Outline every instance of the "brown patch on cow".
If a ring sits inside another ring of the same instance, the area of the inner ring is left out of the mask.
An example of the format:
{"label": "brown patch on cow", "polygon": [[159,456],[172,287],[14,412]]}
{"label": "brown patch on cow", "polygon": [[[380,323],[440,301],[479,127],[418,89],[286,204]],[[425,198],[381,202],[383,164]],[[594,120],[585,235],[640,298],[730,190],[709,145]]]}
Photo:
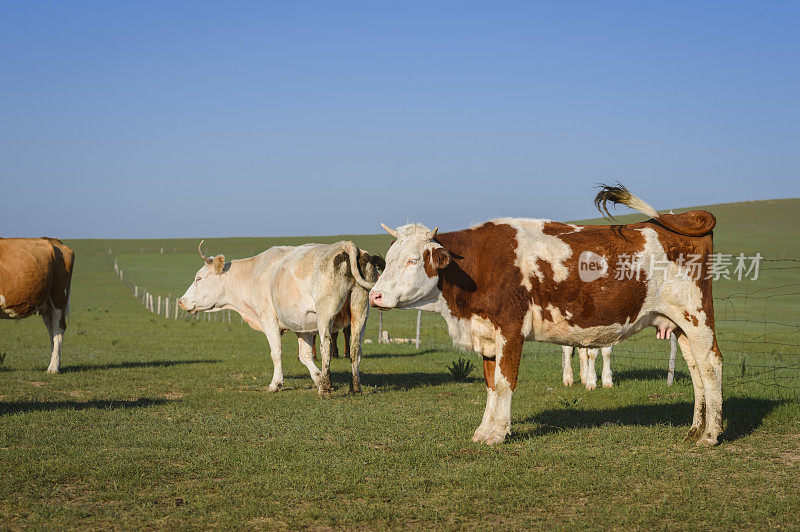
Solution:
{"label": "brown patch on cow", "polygon": [[503,347],[503,354],[499,362],[501,373],[509,383],[511,390],[515,389],[517,384],[519,364],[520,362],[524,339],[521,332],[507,339]]}
{"label": "brown patch on cow", "polygon": [[707,235],[713,230],[716,224],[716,219],[712,213],[702,210],[694,210],[679,214],[660,214],[659,220],[648,220],[652,223],[657,224],[681,235],[693,237],[698,237]]}
{"label": "brown patch on cow", "polygon": [[543,225],[542,232],[546,235],[550,236],[554,236],[575,231],[575,227],[564,223],[558,222],[545,222]]}
{"label": "brown patch on cow", "polygon": [[693,315],[692,315],[687,311],[685,310],[683,314],[686,320],[691,322],[694,326],[698,326],[699,325],[699,321],[697,317]]}
{"label": "brown patch on cow", "polygon": [[721,353],[720,349],[719,349],[716,337],[716,333],[714,331],[714,338],[712,346],[712,352],[714,353],[715,357],[719,359],[721,363],[722,359],[723,361],[723,356]]}
{"label": "brown patch on cow", "polygon": [[484,377],[487,388],[494,390],[495,389],[494,376],[496,363],[494,358],[489,358],[484,355],[483,360]]}
{"label": "brown patch on cow", "polygon": [[[646,276],[643,271],[638,279],[617,278],[614,270],[619,261],[644,250],[645,238],[641,231],[624,226],[583,226],[582,231],[563,234],[558,237],[569,246],[573,253],[563,263],[568,272],[567,279],[557,283],[553,279],[552,269],[547,262],[539,260],[540,272],[548,271],[543,280],[531,279],[533,285],[532,292],[538,292],[538,297],[534,297],[543,309],[550,304],[565,316],[569,325],[585,328],[617,323],[621,324],[636,318],[641,310],[647,290]],[[580,255],[586,251],[605,257],[609,266],[607,275],[585,283],[580,276]],[[547,264],[547,270],[541,269]]]}

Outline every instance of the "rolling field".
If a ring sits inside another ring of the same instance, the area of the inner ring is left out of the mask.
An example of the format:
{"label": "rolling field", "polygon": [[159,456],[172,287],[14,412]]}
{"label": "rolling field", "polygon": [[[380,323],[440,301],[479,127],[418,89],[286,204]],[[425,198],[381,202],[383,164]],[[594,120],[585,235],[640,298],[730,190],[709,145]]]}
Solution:
{"label": "rolling field", "polygon": [[[40,318],[0,322],[0,496],[0,526],[52,528],[381,528],[719,528],[800,528],[800,372],[787,372],[778,385],[767,385],[757,367],[782,359],[787,367],[799,361],[800,271],[787,262],[763,263],[759,281],[715,283],[721,348],[725,357],[725,432],[720,446],[705,450],[681,442],[691,422],[693,391],[683,360],[679,356],[677,382],[670,388],[664,382],[665,357],[625,358],[623,353],[665,351],[650,329],[621,346],[612,389],[563,388],[558,347],[532,344],[526,348],[512,410],[512,436],[494,449],[469,442],[485,408],[485,388],[479,368],[464,382],[454,382],[445,366],[459,357],[480,358],[448,349],[437,316],[425,315],[426,341],[419,351],[409,346],[366,344],[362,361],[362,395],[348,394],[349,360],[333,359],[333,398],[320,400],[297,356],[295,335],[284,335],[285,390],[267,394],[272,368],[265,337],[234,318],[232,323],[166,319],[146,311],[112,270],[114,257],[128,278],[158,295],[180,296],[200,266],[196,239],[170,240],[67,240],[77,253],[70,320],[62,353],[62,375],[46,375],[49,343]],[[719,222],[715,234],[716,251],[800,260],[800,199],[712,206]],[[205,253],[241,259],[273,245],[351,239],[368,251],[386,252],[389,235],[348,237],[207,239]],[[376,339],[376,313],[371,313],[367,336]],[[383,318],[388,329],[398,317],[390,311]]]}

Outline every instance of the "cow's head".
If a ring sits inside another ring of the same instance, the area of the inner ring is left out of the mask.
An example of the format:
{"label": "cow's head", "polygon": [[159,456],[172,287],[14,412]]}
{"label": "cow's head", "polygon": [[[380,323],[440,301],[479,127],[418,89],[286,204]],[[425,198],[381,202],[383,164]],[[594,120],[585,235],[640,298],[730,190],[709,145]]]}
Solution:
{"label": "cow's head", "polygon": [[194,281],[179,300],[179,304],[181,308],[191,313],[221,308],[225,303],[225,285],[223,277],[226,270],[226,264],[225,257],[221,254],[214,257],[206,257],[202,251],[203,240],[198,246],[198,251],[205,264],[197,271]]}
{"label": "cow's head", "polygon": [[447,266],[451,259],[450,253],[435,240],[438,228],[433,230],[419,224],[409,224],[394,230],[381,223],[384,229],[395,238],[386,255],[386,267],[370,293],[370,304],[374,307],[384,309],[417,307],[435,301],[440,293],[437,287],[439,276],[439,271]]}

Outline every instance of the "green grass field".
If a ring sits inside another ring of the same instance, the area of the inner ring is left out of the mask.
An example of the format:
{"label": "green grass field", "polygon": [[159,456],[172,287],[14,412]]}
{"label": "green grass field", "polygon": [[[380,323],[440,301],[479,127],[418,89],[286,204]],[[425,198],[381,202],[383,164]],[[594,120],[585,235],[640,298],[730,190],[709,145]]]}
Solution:
{"label": "green grass field", "polygon": [[[68,240],[77,253],[70,324],[65,337],[61,375],[46,375],[49,342],[40,318],[0,322],[0,476],[0,527],[17,528],[370,528],[731,528],[800,527],[800,372],[786,370],[779,381],[760,365],[798,366],[800,309],[800,271],[787,262],[763,264],[759,282],[722,281],[715,285],[722,351],[726,358],[725,433],[721,446],[704,450],[681,442],[691,420],[693,389],[679,356],[677,384],[668,388],[664,381],[665,357],[625,358],[624,352],[657,353],[666,349],[648,330],[620,347],[613,389],[588,390],[561,386],[560,352],[555,346],[533,345],[526,350],[512,412],[512,437],[502,446],[491,448],[469,442],[484,409],[485,388],[478,368],[467,382],[454,383],[445,365],[465,354],[453,352],[441,338],[436,315],[424,316],[429,342],[417,351],[408,346],[366,344],[362,366],[363,395],[348,394],[349,360],[333,359],[333,399],[320,399],[297,355],[294,335],[284,335],[285,391],[266,393],[272,372],[266,339],[234,318],[233,323],[165,319],[147,312],[114,273],[112,252],[126,276],[155,293],[174,297],[184,292],[199,265],[195,239],[183,240]],[[712,206],[719,220],[715,238],[717,251],[799,259],[800,199]],[[350,237],[368,251],[385,252],[391,237],[382,236],[208,239],[206,253],[241,259],[276,243],[328,242]],[[387,329],[402,318],[386,313]],[[368,332],[374,339],[376,317],[372,313]]]}

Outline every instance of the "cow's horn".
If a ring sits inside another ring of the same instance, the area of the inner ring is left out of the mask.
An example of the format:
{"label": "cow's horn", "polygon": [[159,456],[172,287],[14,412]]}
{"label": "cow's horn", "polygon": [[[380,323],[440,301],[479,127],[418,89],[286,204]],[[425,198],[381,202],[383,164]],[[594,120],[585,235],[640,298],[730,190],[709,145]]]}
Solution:
{"label": "cow's horn", "polygon": [[429,233],[428,238],[428,239],[432,239],[437,235],[438,231],[438,227],[437,227]]}
{"label": "cow's horn", "polygon": [[201,257],[204,261],[205,262],[209,264],[213,262],[213,260],[205,256],[202,250],[202,246],[205,240],[201,240],[200,244],[198,246],[198,252]]}
{"label": "cow's horn", "polygon": [[389,227],[383,223],[381,223],[382,228],[389,234],[393,237],[398,238],[397,232]]}

